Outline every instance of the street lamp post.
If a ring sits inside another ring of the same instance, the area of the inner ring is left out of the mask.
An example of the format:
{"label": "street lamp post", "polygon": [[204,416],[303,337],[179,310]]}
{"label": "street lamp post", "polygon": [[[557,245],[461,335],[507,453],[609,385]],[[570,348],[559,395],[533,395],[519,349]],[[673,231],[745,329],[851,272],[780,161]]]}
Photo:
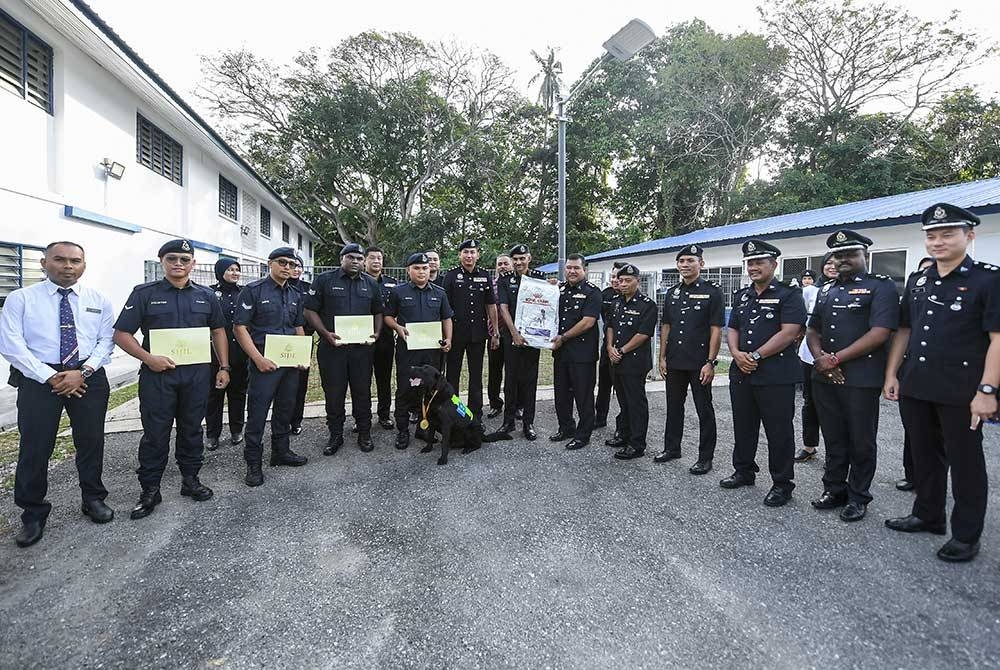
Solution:
{"label": "street lamp post", "polygon": [[565,113],[574,96],[580,91],[592,75],[609,60],[623,62],[628,60],[655,38],[655,33],[649,25],[638,19],[633,19],[604,43],[605,54],[580,78],[565,98],[560,95],[557,101],[556,117],[558,124],[558,273],[560,281],[565,280],[566,248],[566,129],[569,118]]}

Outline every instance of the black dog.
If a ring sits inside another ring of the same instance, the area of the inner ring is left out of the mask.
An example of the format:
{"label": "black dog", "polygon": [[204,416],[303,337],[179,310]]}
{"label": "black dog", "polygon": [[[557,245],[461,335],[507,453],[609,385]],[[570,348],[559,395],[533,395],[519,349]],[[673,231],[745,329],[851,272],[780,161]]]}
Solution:
{"label": "black dog", "polygon": [[421,411],[420,427],[423,431],[423,438],[427,443],[420,453],[431,452],[435,439],[435,433],[441,433],[441,454],[437,462],[438,466],[448,463],[448,454],[451,447],[464,446],[462,453],[467,454],[480,448],[483,442],[483,427],[468,407],[460,401],[454,389],[436,368],[426,365],[410,367],[410,380],[411,388],[417,395]]}

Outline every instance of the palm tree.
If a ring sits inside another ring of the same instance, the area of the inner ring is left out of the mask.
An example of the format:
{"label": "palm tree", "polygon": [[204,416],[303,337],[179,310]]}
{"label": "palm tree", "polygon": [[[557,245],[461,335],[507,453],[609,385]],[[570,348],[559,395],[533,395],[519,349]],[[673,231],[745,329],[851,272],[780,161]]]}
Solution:
{"label": "palm tree", "polygon": [[559,96],[562,84],[560,78],[562,71],[562,63],[556,59],[557,50],[551,47],[547,47],[547,53],[544,57],[534,50],[530,50],[540,69],[529,81],[529,86],[534,85],[540,78],[541,82],[536,103],[543,106],[548,110],[552,111]]}

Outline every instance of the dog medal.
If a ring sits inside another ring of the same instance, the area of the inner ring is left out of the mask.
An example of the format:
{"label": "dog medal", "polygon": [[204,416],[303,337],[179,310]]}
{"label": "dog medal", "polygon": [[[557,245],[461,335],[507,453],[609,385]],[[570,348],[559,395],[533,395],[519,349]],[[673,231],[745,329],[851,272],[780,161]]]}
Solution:
{"label": "dog medal", "polygon": [[419,424],[420,428],[423,430],[427,430],[429,427],[429,421],[426,419],[422,419]]}

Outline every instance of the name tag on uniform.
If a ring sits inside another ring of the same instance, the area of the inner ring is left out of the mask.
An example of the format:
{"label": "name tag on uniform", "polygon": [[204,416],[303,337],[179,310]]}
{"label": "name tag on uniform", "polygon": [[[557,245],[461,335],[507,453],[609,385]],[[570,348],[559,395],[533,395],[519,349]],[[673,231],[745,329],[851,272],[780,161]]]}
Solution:
{"label": "name tag on uniform", "polygon": [[344,287],[335,285],[330,288],[335,291],[344,291],[345,289]]}
{"label": "name tag on uniform", "polygon": [[692,294],[687,297],[694,299],[706,299],[710,298],[710,294]]}
{"label": "name tag on uniform", "polygon": [[852,289],[847,292],[851,295],[862,295],[871,294],[871,289],[858,288],[856,289]]}
{"label": "name tag on uniform", "polygon": [[626,309],[625,313],[629,315],[633,315],[637,316],[640,315],[640,312]]}
{"label": "name tag on uniform", "polygon": [[473,282],[480,283],[487,283],[489,279],[487,278],[489,277],[475,277],[474,279],[473,277]]}
{"label": "name tag on uniform", "polygon": [[778,304],[780,301],[780,299],[759,299],[757,304]]}
{"label": "name tag on uniform", "polygon": [[89,313],[100,314],[102,310],[98,308],[90,307],[88,307],[84,310]]}
{"label": "name tag on uniform", "polygon": [[570,297],[578,299],[582,299],[586,298],[586,295],[585,294],[575,294]]}

